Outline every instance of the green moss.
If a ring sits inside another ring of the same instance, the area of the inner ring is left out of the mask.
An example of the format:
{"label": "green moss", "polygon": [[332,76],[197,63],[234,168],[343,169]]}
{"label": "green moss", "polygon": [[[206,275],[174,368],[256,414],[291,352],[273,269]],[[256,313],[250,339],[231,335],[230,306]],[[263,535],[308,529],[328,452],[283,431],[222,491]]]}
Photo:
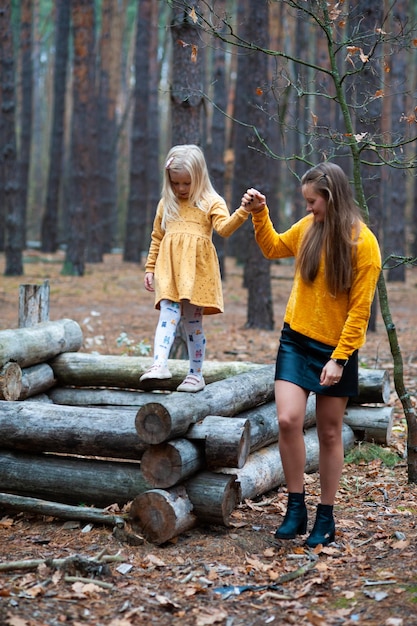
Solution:
{"label": "green moss", "polygon": [[345,463],[354,464],[368,463],[378,459],[382,461],[386,467],[390,468],[394,467],[401,460],[399,456],[388,448],[371,443],[361,442],[351,450],[345,457]]}

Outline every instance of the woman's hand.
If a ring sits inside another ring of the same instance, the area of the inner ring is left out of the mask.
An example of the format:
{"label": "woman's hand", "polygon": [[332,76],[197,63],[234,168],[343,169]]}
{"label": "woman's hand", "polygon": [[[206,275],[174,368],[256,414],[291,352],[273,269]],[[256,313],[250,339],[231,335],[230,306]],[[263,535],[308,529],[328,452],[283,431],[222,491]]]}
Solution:
{"label": "woman's hand", "polygon": [[325,386],[332,386],[338,383],[342,377],[343,371],[343,366],[336,363],[332,360],[329,360],[323,368],[321,373],[320,380],[320,385]]}
{"label": "woman's hand", "polygon": [[146,272],[145,274],[144,281],[144,285],[146,290],[152,292],[154,292],[154,273],[152,272]]}
{"label": "woman's hand", "polygon": [[241,205],[244,209],[249,212],[256,212],[260,211],[264,209],[266,205],[266,197],[257,190],[253,188],[251,188],[246,191],[242,197]]}

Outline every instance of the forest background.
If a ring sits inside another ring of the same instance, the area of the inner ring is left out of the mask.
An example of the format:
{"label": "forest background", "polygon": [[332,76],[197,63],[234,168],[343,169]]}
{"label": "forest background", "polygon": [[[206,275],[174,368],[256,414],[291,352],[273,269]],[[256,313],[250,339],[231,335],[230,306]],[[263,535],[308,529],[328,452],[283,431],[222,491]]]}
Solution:
{"label": "forest background", "polygon": [[[101,263],[105,254],[121,248],[124,261],[141,264],[148,247],[153,217],[159,197],[165,155],[172,144],[197,143],[204,149],[215,187],[233,209],[239,205],[243,190],[252,185],[266,193],[274,224],[280,231],[304,214],[298,181],[306,168],[328,158],[340,164],[351,177],[361,210],[380,241],[385,269],[379,285],[379,296],[395,359],[394,380],[409,420],[409,449],[417,451],[417,422],[402,380],[402,365],[385,291],[385,280],[405,282],[405,268],[417,258],[417,104],[417,5],[411,0],[362,0],[346,1],[302,0],[189,0],[55,0],[0,0],[0,250],[5,252],[5,276],[24,274],[23,252],[28,245],[39,245],[43,252],[66,251],[61,273],[84,276],[86,263]],[[226,243],[214,237],[223,273],[227,254],[243,265],[247,299],[247,328],[271,329],[274,325],[269,262],[261,256],[248,223]],[[413,474],[417,478],[417,457]]]}

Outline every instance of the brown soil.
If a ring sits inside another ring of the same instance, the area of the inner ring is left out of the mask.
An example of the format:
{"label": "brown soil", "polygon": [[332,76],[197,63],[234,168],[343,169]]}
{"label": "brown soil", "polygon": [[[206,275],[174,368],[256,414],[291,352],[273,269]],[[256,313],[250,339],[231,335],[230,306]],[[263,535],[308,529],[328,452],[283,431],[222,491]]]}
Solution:
{"label": "brown soil", "polygon": [[[303,546],[303,538],[286,542],[275,542],[273,536],[286,504],[284,487],[242,505],[232,514],[233,527],[199,527],[160,547],[145,542],[135,546],[105,527],[65,523],[60,519],[1,511],[0,528],[0,624],[12,626],[52,626],[58,624],[124,626],[139,624],[248,626],[266,624],[400,626],[417,625],[416,521],[417,507],[417,486],[409,483],[405,458],[406,428],[400,404],[393,390],[391,401],[396,413],[394,436],[388,450],[397,455],[396,465],[390,469],[379,457],[371,461],[345,465],[336,507],[337,533],[335,544],[312,553]],[[72,318],[82,326],[85,351],[119,355],[127,349],[117,343],[122,332],[131,340],[131,351],[141,343],[151,345],[158,314],[153,310],[152,296],[143,289],[143,270],[136,265],[123,263],[118,255],[106,256],[104,264],[89,265],[84,278],[61,276],[62,254],[46,255],[28,251],[23,278],[2,277],[0,281],[0,328],[16,328],[19,284],[51,281],[50,319]],[[272,265],[276,331],[245,330],[247,293],[242,286],[242,270],[229,259],[224,287],[226,314],[205,319],[208,359],[272,362],[275,358],[279,328],[291,284],[291,267]],[[417,286],[416,269],[409,269],[406,284],[388,284],[391,311],[403,356],[406,386],[415,403],[417,384]],[[65,558],[76,554],[87,557],[120,553],[122,559],[95,575],[95,583],[65,580],[64,571],[51,569],[47,564],[34,569],[1,571],[1,564],[20,559]],[[377,332],[369,333],[366,346],[360,351],[362,365],[392,370],[392,359],[383,323],[378,313]],[[309,510],[312,518],[319,493],[318,474],[306,476]],[[0,258],[0,273],[4,272],[4,258]],[[109,582],[109,589],[98,585]]]}

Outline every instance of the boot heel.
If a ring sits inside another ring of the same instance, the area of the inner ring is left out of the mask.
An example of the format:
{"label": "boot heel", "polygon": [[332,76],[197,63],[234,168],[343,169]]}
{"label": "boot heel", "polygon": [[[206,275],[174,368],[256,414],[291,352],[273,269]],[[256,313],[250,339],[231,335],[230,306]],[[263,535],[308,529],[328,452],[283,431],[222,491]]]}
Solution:
{"label": "boot heel", "polygon": [[306,533],[307,527],[307,511],[304,499],[304,492],[302,493],[288,493],[288,499],[287,510],[282,525],[275,531],[275,538],[280,539],[294,539],[297,535]]}

